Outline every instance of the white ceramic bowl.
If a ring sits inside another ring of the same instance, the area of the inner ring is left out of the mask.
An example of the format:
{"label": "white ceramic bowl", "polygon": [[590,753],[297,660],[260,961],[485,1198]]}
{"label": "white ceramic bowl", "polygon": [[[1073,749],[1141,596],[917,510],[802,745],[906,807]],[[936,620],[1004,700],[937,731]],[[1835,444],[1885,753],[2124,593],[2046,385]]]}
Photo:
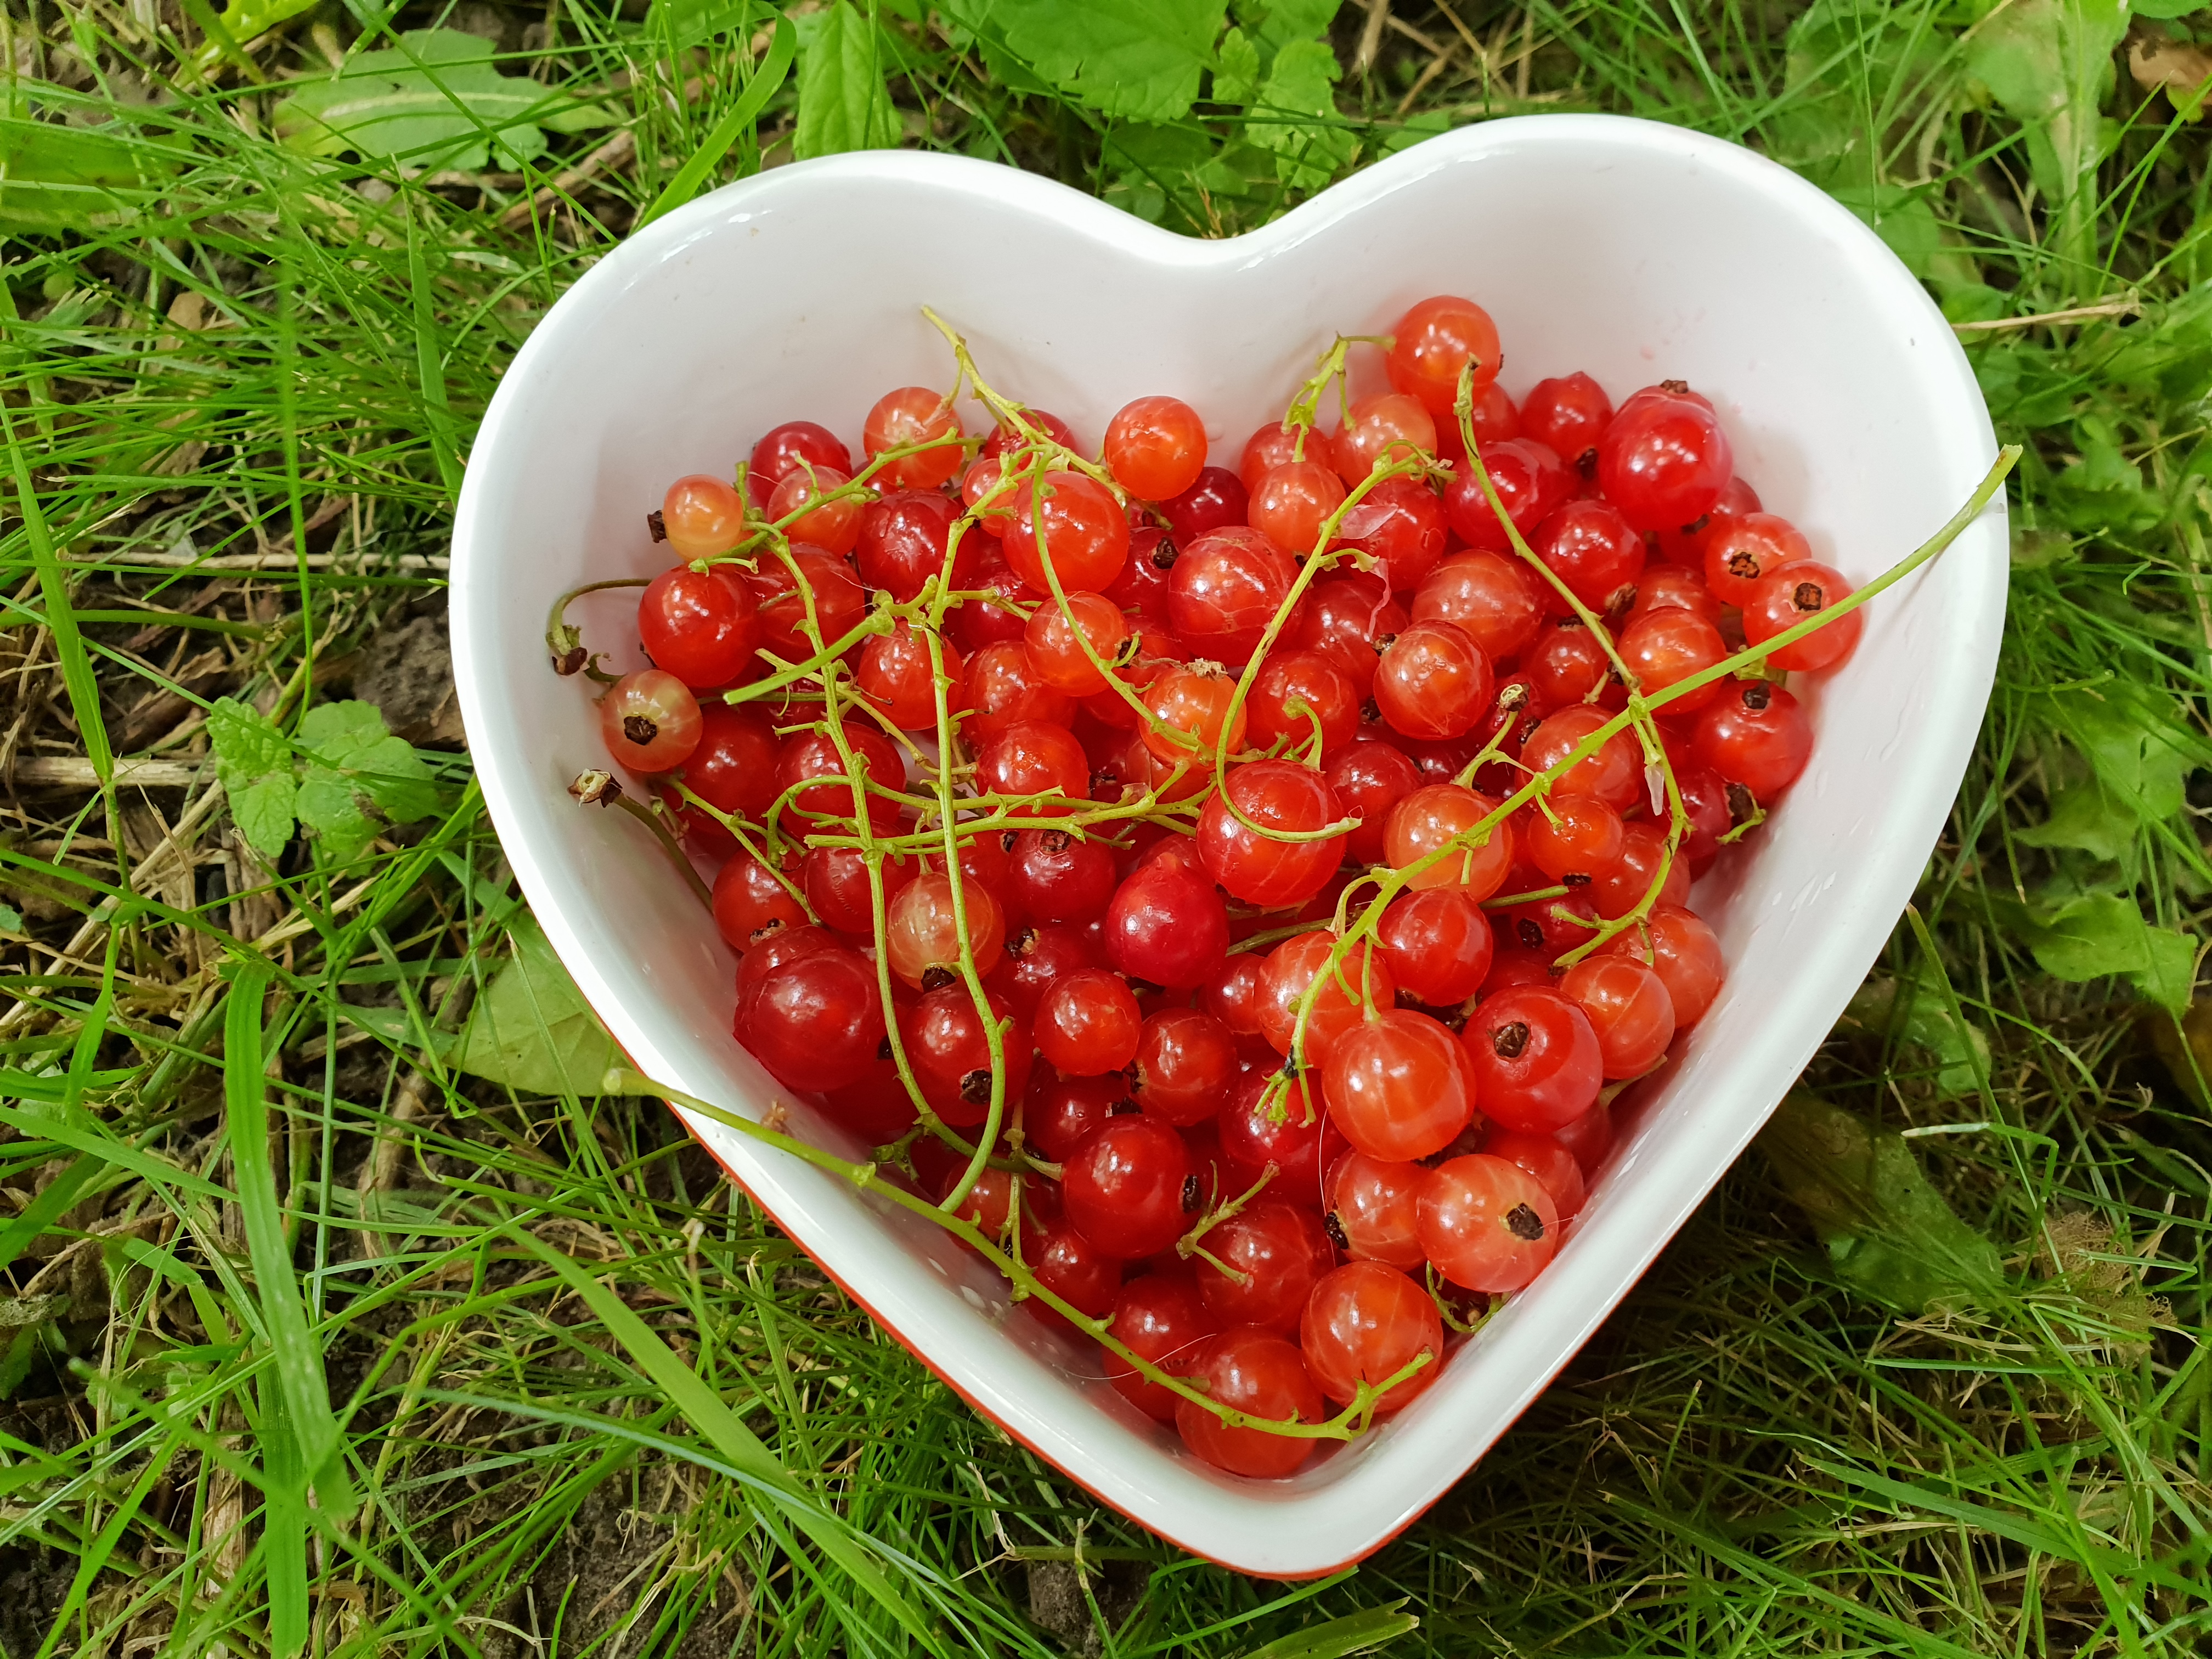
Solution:
{"label": "white ceramic bowl", "polygon": [[[1501,327],[1508,390],[1583,368],[1613,393],[1681,376],[1716,398],[1746,478],[1832,562],[1863,581],[1914,548],[1960,505],[1996,454],[1984,405],[1949,328],[1911,276],[1855,217],[1776,164],[1692,132],[1613,118],[1566,116],[1500,120],[1441,137],[1382,161],[1249,236],[1206,242],[1168,234],[1059,185],[983,162],[890,151],[849,155],[773,171],[690,204],[607,254],[540,324],[500,386],[470,458],[455,534],[451,612],[457,677],[475,764],[511,865],[563,962],[639,1067],[682,1090],[757,1114],[775,1091],[730,1034],[734,958],[636,823],[576,808],[563,786],[605,758],[586,683],[553,678],[540,634],[550,599],[581,581],[665,568],[644,517],[679,473],[727,473],[769,425],[808,417],[856,442],[861,414],[890,387],[951,382],[950,357],[917,309],[927,302],[963,331],[999,389],[1066,417],[1086,444],[1130,398],[1172,392],[1202,410],[1224,459],[1304,375],[1334,331],[1380,332],[1412,301],[1437,292],[1475,297]],[[1850,664],[1811,693],[1820,739],[1810,769],[1754,844],[1697,896],[1723,940],[1733,986],[1637,1118],[1553,1264],[1451,1358],[1438,1383],[1395,1420],[1280,1482],[1247,1482],[1204,1468],[1100,1382],[1095,1356],[1009,1312],[996,1276],[928,1227],[707,1120],[690,1128],[828,1273],[975,1407],[1109,1504],[1185,1548],[1254,1574],[1307,1577],[1359,1559],[1416,1518],[1498,1437],[1613,1308],[1761,1125],[1869,969],[1915,884],[1954,794],[1990,688],[2005,594],[2007,530],[1999,504],[1933,566],[1876,603]],[[617,592],[579,607],[592,642],[635,666],[634,595]],[[799,1132],[858,1151],[802,1110]]]}

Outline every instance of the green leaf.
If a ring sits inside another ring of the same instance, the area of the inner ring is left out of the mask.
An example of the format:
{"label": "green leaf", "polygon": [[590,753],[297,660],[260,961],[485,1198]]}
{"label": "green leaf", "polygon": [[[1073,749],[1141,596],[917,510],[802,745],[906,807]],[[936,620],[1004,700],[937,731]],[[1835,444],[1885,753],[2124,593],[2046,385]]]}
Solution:
{"label": "green leaf", "polygon": [[319,768],[311,769],[297,787],[294,806],[301,824],[314,834],[316,856],[325,866],[342,866],[357,860],[375,839],[379,825],[361,808],[358,793],[351,781],[342,775]]}
{"label": "green leaf", "polygon": [[606,122],[605,113],[546,88],[526,76],[504,75],[492,64],[493,44],[477,36],[441,27],[405,33],[398,48],[356,52],[331,78],[303,83],[274,108],[275,134],[287,146],[310,155],[337,155],[349,150],[371,157],[392,157],[425,169],[473,170],[487,165],[494,140],[504,157],[514,161],[538,156],[547,148],[543,127],[568,131]]}
{"label": "green leaf", "polygon": [[1419,1627],[1419,1617],[1404,1610],[1407,1597],[1313,1625],[1276,1638],[1243,1656],[1243,1659],[1334,1659],[1371,1651]]}
{"label": "green leaf", "polygon": [[1199,92],[1202,73],[1214,64],[1214,46],[1227,13],[1221,0],[953,0],[943,9],[960,25],[1000,39],[1008,49],[1061,91],[1109,115],[1140,121],[1169,122],[1186,117]]}
{"label": "green leaf", "polygon": [[2154,1000],[2179,1012],[2188,1006],[2195,955],[2193,942],[2185,934],[2150,926],[2132,897],[2094,894],[2075,898],[2025,929],[2038,964],[2055,978],[2075,983],[2110,977],[2125,977]]}
{"label": "green leaf", "polygon": [[242,789],[226,791],[234,823],[252,848],[265,860],[273,861],[284,849],[293,836],[296,806],[295,781],[289,775],[277,775],[258,779]]}
{"label": "green leaf", "polygon": [[2014,840],[2026,845],[2051,849],[2069,848],[2081,850],[2104,862],[2118,862],[2132,848],[2138,827],[2136,817],[2092,779],[2061,788],[2052,795],[2050,814],[2045,823],[2014,831]]}
{"label": "green leaf", "polygon": [[275,860],[292,837],[295,813],[293,756],[288,739],[276,725],[253,708],[225,696],[210,706],[206,720],[219,781],[223,784],[234,823],[249,845],[265,860]]}
{"label": "green leaf", "polygon": [[1927,1179],[1908,1143],[1893,1131],[1876,1131],[1855,1115],[1800,1091],[1787,1097],[1758,1139],[1792,1200],[1807,1213],[1839,1278],[1861,1293],[1890,1308],[1915,1314],[1938,1299],[1951,1302],[1986,1295],[2002,1282],[2002,1257],[1990,1240],[1960,1219]]}
{"label": "green leaf", "polygon": [[1914,276],[1926,280],[1942,250],[1942,230],[1932,209],[1923,195],[1894,185],[1841,186],[1831,193],[1870,227]]}
{"label": "green leaf", "polygon": [[884,56],[882,38],[873,21],[842,0],[837,0],[825,11],[815,15],[800,32],[795,152],[801,160],[847,151],[896,147],[901,136],[898,118],[884,82]]}
{"label": "green leaf", "polygon": [[1321,189],[1356,153],[1358,141],[1340,124],[1333,87],[1341,73],[1334,52],[1325,41],[1292,42],[1278,52],[1266,84],[1253,105],[1244,129],[1249,141],[1275,152],[1278,178],[1295,188],[1308,191]]}
{"label": "green leaf", "polygon": [[509,930],[514,954],[477,1000],[449,1062],[462,1070],[528,1094],[596,1096],[606,1073],[621,1060],[620,1052],[557,958],[535,919],[525,916]]}
{"label": "green leaf", "polygon": [[2142,18],[2162,21],[2174,20],[2206,9],[2208,0],[2134,0],[2131,9],[2135,16]]}
{"label": "green leaf", "polygon": [[2113,52],[2126,34],[2130,15],[2129,0],[2014,0],[1988,8],[1984,20],[1966,38],[1966,65],[1968,72],[2027,131],[2029,170],[2052,207],[2059,211],[2061,251],[2079,261],[2094,253],[2094,174],[2108,142],[2100,112],[2116,76]]}
{"label": "green leaf", "polygon": [[392,822],[410,823],[437,810],[438,793],[426,763],[410,744],[387,732],[380,709],[372,703],[349,700],[319,705],[309,711],[301,722],[301,740],[314,758],[365,793]]}
{"label": "green leaf", "polygon": [[18,934],[23,930],[24,921],[21,913],[13,906],[0,902],[0,933]]}
{"label": "green leaf", "polygon": [[2173,719],[2169,702],[2152,691],[2116,679],[2096,688],[2054,694],[2039,712],[2088,761],[2097,783],[2119,809],[2146,828],[2174,819],[2183,810],[2188,771],[2212,758],[2203,752],[2203,741]]}
{"label": "green leaf", "polygon": [[1846,1020],[1922,1051],[1929,1061],[1930,1076],[1941,1099],[1977,1095],[1990,1073],[1990,1058],[1987,1036],[1972,1022],[1954,1014],[1941,987],[1916,973],[1899,979],[1869,980],[1853,997],[1846,1010]]}
{"label": "green leaf", "polygon": [[1258,46],[1240,27],[1231,27],[1219,44],[1217,65],[1213,72],[1211,94],[1214,101],[1243,105],[1250,102],[1258,92],[1262,70]]}
{"label": "green leaf", "polygon": [[175,169],[167,153],[113,129],[90,129],[34,119],[0,100],[0,230],[21,234],[49,234],[120,222],[156,196],[162,180]]}

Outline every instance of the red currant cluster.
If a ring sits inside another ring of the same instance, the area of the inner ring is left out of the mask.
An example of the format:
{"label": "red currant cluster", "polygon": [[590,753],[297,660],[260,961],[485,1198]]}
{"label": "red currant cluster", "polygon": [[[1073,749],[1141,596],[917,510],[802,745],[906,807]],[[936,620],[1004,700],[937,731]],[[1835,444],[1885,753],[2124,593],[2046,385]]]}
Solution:
{"label": "red currant cluster", "polygon": [[[1676,381],[1638,391],[1617,409],[1587,374],[1539,381],[1517,406],[1498,385],[1498,337],[1478,305],[1444,296],[1413,307],[1380,345],[1392,391],[1350,399],[1346,338],[1231,470],[1210,465],[1201,416],[1173,397],[1144,397],[1114,415],[1093,461],[1063,422],[985,386],[957,335],[955,392],[895,390],[866,416],[863,465],[823,427],[793,422],[761,438],[735,486],[703,476],[672,484],[652,524],[682,560],[644,586],[637,627],[653,667],[613,680],[600,705],[613,760],[652,781],[651,818],[722,864],[710,897],[721,935],[740,953],[734,1030],[773,1076],[855,1134],[1009,1272],[1033,1313],[1101,1337],[1116,1388],[1215,1466],[1249,1476],[1285,1475],[1312,1452],[1331,1400],[1352,1432],[1431,1383],[1453,1328],[1545,1267],[1609,1145],[1611,1092],[1655,1069],[1716,1000],[1725,969],[1713,932],[1689,908],[1690,884],[1801,773],[1812,731],[1783,676],[1841,662],[1859,632],[1848,584],[1734,476],[1730,445],[1708,400]],[[953,398],[965,386],[997,416],[980,441],[963,432]],[[556,665],[598,671],[556,610]],[[1334,387],[1343,415],[1325,432],[1316,414]]]}

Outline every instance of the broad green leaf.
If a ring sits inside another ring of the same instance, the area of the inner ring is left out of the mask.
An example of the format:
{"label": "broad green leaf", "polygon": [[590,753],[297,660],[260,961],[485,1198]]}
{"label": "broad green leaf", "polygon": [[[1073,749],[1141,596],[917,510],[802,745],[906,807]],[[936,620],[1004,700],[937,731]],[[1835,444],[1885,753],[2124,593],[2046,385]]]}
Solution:
{"label": "broad green leaf", "polygon": [[1240,27],[1231,27],[1219,44],[1217,64],[1213,72],[1211,95],[1215,102],[1249,104],[1258,94],[1261,72],[1261,57],[1255,42]]}
{"label": "broad green leaf", "polygon": [[1012,52],[1062,91],[1111,116],[1151,122],[1174,121],[1187,116],[1200,90],[1201,74],[1213,64],[1214,44],[1226,16],[1222,0],[954,0],[943,9],[963,27],[1000,39]]}
{"label": "broad green leaf", "polygon": [[175,165],[161,149],[113,131],[82,128],[34,119],[0,100],[0,230],[23,234],[83,229],[124,220],[155,197]]}
{"label": "broad green leaf", "polygon": [[2055,978],[2076,983],[2113,976],[2127,978],[2153,1000],[2176,1012],[2188,1006],[2195,954],[2193,942],[2185,935],[2150,926],[2132,897],[2093,895],[2075,899],[2033,925],[2027,934],[2036,962]]}
{"label": "broad green leaf", "polygon": [[[2113,52],[2126,34],[2130,15],[2128,0],[2009,0],[1986,9],[1988,15],[1966,39],[1966,70],[2026,130],[2030,172],[2059,218],[2060,251],[2079,262],[2094,255],[2094,173],[2108,143],[2100,110],[2116,76]],[[2094,272],[2083,270],[2080,281],[2094,282]]]}
{"label": "broad green leaf", "polygon": [[2118,862],[2132,848],[2138,828],[2136,817],[2093,780],[2086,780],[2057,790],[2052,796],[2049,815],[2045,823],[2014,831],[2014,839],[2022,844],[2051,849],[2070,848],[2084,852],[2104,862]]}
{"label": "broad green leaf", "polygon": [[267,717],[248,705],[225,696],[210,706],[207,720],[219,781],[223,784],[234,823],[252,848],[265,859],[273,860],[292,838],[295,811],[292,750],[283,733]]}
{"label": "broad green leaf", "polygon": [[491,42],[459,31],[443,28],[410,31],[400,36],[401,46],[354,53],[333,76],[301,83],[274,109],[274,128],[281,143],[310,155],[333,155],[353,150],[365,156],[395,158],[411,167],[471,170],[486,166],[494,139],[504,156],[520,161],[545,150],[544,126],[564,131],[605,123],[605,112],[550,90],[525,76],[507,76],[493,65]]}
{"label": "broad green leaf", "polygon": [[1326,33],[1340,9],[1341,0],[1270,0],[1269,4],[1238,4],[1234,9],[1240,21],[1256,26],[1255,31],[1267,43],[1278,47],[1294,40],[1308,40]]}
{"label": "broad green leaf", "polygon": [[311,768],[298,786],[294,806],[301,823],[314,834],[316,857],[326,866],[343,866],[359,858],[377,836],[379,825],[360,806],[359,793],[351,781],[340,774],[320,768]]}
{"label": "broad green leaf", "polygon": [[289,775],[277,774],[256,780],[241,790],[226,790],[234,823],[249,844],[265,860],[275,860],[293,837],[295,816],[295,786]]}
{"label": "broad green leaf", "polygon": [[800,33],[795,153],[803,159],[848,151],[896,146],[901,135],[897,114],[884,80],[888,60],[877,25],[843,0],[837,0],[826,11],[814,15]]}
{"label": "broad green leaf", "polygon": [[1357,152],[1358,140],[1339,123],[1333,86],[1341,73],[1334,52],[1325,41],[1291,42],[1278,52],[1265,85],[1253,103],[1244,129],[1249,141],[1276,152],[1278,178],[1296,189],[1319,190]]}
{"label": "broad green leaf", "polygon": [[1126,123],[1109,128],[1103,148],[1103,161],[1114,177],[1104,192],[1106,199],[1152,222],[1162,222],[1170,201],[1194,223],[1203,222],[1204,205],[1195,189],[1197,172],[1211,160],[1214,147],[1205,134],[1188,127]]}
{"label": "broad green leaf", "polygon": [[1868,224],[1914,276],[1928,280],[1942,249],[1942,230],[1932,209],[1923,196],[1898,185],[1844,185],[1831,193]]}
{"label": "broad green leaf", "polygon": [[1407,1597],[1310,1626],[1272,1640],[1244,1656],[1243,1659],[1336,1659],[1375,1651],[1419,1627],[1419,1618],[1405,1609]]}
{"label": "broad green leaf", "polygon": [[2130,9],[2136,17],[2169,21],[2207,9],[2208,0],[2135,0]]}
{"label": "broad green leaf", "polygon": [[411,822],[437,809],[437,792],[425,762],[411,745],[388,732],[380,709],[367,702],[349,700],[319,705],[308,712],[301,723],[301,741],[316,760],[364,793],[394,822]]}
{"label": "broad green leaf", "polygon": [[1927,1179],[1908,1143],[1893,1131],[1876,1131],[1855,1115],[1800,1091],[1787,1097],[1758,1139],[1792,1200],[1805,1211],[1840,1278],[1863,1294],[1894,1310],[1918,1313],[1934,1301],[1957,1302],[1988,1293],[2002,1281],[2002,1257],[1990,1240],[1960,1219]]}
{"label": "broad green leaf", "polygon": [[561,963],[535,919],[525,916],[509,931],[514,953],[477,1000],[449,1062],[462,1070],[528,1094],[595,1096],[607,1071],[621,1061],[621,1054]]}
{"label": "broad green leaf", "polygon": [[24,925],[22,915],[16,908],[0,902],[0,933],[15,934],[21,933]]}
{"label": "broad green leaf", "polygon": [[2162,699],[2117,679],[2094,689],[2054,694],[2039,711],[2089,763],[2098,784],[2118,807],[2146,827],[2171,820],[2183,811],[2185,776],[2193,767],[2212,758],[2203,752],[2202,740],[2178,724]]}
{"label": "broad green leaf", "polygon": [[1846,1011],[1846,1020],[1919,1050],[1930,1063],[1929,1070],[1940,1097],[1949,1098],[1978,1094],[1990,1069],[1988,1039],[1978,1027],[1954,1012],[1940,985],[1929,983],[1922,975],[1911,975],[1901,979],[1871,979],[1853,997]]}

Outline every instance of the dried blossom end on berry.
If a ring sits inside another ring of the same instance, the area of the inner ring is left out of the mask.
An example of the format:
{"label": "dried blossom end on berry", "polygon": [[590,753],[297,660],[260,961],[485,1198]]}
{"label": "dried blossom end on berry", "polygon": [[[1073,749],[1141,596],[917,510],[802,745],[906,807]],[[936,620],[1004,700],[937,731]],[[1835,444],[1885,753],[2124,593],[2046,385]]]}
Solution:
{"label": "dried blossom end on berry", "polygon": [[568,787],[568,793],[580,805],[605,806],[611,805],[623,795],[621,782],[611,773],[602,770],[588,770],[579,775]]}

